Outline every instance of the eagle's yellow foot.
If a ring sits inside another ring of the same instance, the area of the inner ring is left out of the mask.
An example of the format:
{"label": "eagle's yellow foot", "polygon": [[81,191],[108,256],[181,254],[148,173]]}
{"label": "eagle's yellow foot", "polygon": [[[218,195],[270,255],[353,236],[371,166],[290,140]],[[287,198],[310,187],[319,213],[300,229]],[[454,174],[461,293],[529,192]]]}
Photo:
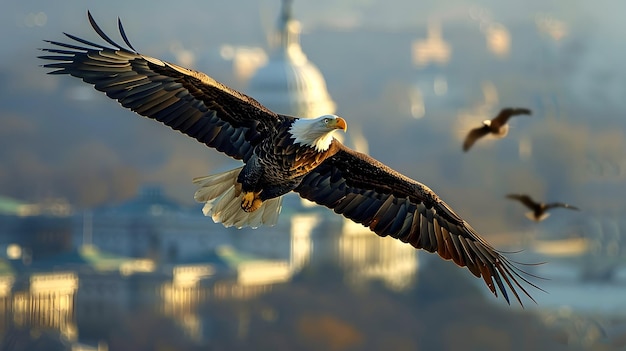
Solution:
{"label": "eagle's yellow foot", "polygon": [[262,200],[258,197],[259,193],[249,192],[245,192],[243,195],[242,199],[241,208],[246,212],[253,212],[258,209],[262,204]]}

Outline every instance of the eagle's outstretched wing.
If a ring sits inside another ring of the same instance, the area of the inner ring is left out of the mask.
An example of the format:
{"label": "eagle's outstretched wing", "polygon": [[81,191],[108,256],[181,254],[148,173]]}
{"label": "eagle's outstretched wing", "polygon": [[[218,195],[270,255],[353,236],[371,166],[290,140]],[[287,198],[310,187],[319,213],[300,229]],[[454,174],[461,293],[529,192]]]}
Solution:
{"label": "eagle's outstretched wing", "polygon": [[79,44],[73,44],[51,41],[46,41],[58,47],[40,49],[49,53],[39,58],[54,61],[43,66],[54,69],[50,74],[68,74],[82,79],[121,104],[143,116],[156,120],[192,137],[203,143],[236,159],[246,160],[251,156],[253,147],[261,140],[269,129],[275,128],[281,119],[289,117],[278,115],[263,106],[254,99],[227,87],[205,74],[154,58],[139,54],[131,45],[118,19],[120,33],[128,48],[123,47],[112,40],[102,31],[88,11],[89,21],[94,29],[111,47],[96,44],[66,33],[65,35]]}
{"label": "eagle's outstretched wing", "polygon": [[513,293],[520,304],[522,304],[518,289],[534,301],[520,281],[537,287],[528,281],[512,263],[488,243],[466,222],[460,217],[428,187],[393,170],[367,155],[356,152],[334,141],[340,149],[338,153],[329,158],[304,178],[296,190],[302,197],[328,207],[348,218],[369,228],[380,236],[390,236],[412,245],[416,248],[438,253],[443,259],[450,259],[460,266],[466,266],[476,277],[482,277],[491,291],[497,296],[499,290],[509,303],[509,297],[506,286]]}
{"label": "eagle's outstretched wing", "polygon": [[517,200],[528,208],[532,210],[536,210],[540,208],[541,204],[533,200],[529,195],[521,194],[508,194],[506,197],[510,199]]}
{"label": "eagle's outstretched wing", "polygon": [[546,207],[546,209],[559,208],[564,208],[572,210],[581,210],[577,207],[573,206],[566,203],[559,202],[555,202],[553,203],[549,203],[545,205]]}
{"label": "eagle's outstretched wing", "polygon": [[491,125],[495,128],[499,128],[507,123],[509,119],[513,116],[524,114],[527,115],[531,115],[532,111],[526,108],[505,108],[500,111],[498,115],[491,120]]}
{"label": "eagle's outstretched wing", "polygon": [[467,135],[464,141],[463,146],[463,151],[467,152],[473,145],[477,140],[485,136],[490,133],[490,130],[488,126],[481,126],[483,127],[478,127],[471,130]]}

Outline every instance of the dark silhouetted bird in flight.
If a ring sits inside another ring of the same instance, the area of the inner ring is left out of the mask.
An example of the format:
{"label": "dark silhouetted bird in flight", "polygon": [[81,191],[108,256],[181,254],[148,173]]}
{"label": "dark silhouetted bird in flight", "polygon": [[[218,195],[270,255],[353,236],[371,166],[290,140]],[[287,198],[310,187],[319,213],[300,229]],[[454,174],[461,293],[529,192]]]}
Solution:
{"label": "dark silhouetted bird in flight", "polygon": [[530,196],[523,194],[508,194],[506,197],[510,199],[516,200],[520,202],[532,211],[526,213],[526,217],[532,220],[537,222],[541,221],[545,219],[550,215],[547,211],[553,208],[565,208],[573,210],[579,210],[579,208],[570,205],[565,203],[556,202],[552,203],[535,202]]}
{"label": "dark silhouetted bird in flight", "polygon": [[467,135],[463,144],[463,149],[466,153],[477,140],[489,134],[493,135],[497,138],[503,138],[508,134],[509,128],[507,123],[510,117],[522,114],[531,115],[532,111],[525,108],[503,108],[495,118],[483,121],[483,125],[480,127],[472,129]]}

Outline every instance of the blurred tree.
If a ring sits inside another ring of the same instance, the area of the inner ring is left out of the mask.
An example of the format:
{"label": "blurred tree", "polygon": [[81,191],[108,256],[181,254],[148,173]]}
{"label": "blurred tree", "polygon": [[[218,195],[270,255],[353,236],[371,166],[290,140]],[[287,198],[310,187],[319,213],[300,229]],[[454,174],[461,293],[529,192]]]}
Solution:
{"label": "blurred tree", "polygon": [[304,341],[315,349],[320,349],[338,351],[354,349],[362,343],[364,338],[353,326],[331,315],[325,314],[321,315],[304,315],[299,318],[297,324],[297,332]]}
{"label": "blurred tree", "polygon": [[128,313],[120,323],[109,332],[109,350],[132,351],[186,351],[205,350],[188,339],[180,328],[171,319],[150,311],[132,311],[132,313]]}

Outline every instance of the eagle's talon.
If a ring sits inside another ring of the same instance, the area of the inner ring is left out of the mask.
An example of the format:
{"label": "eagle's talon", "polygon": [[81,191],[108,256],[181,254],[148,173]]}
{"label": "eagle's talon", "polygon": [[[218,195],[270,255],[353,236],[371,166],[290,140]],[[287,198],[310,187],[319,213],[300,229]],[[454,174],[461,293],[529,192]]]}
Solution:
{"label": "eagle's talon", "polygon": [[241,208],[246,212],[253,212],[257,210],[262,204],[262,200],[259,198],[257,193],[251,192],[245,192],[242,198]]}

